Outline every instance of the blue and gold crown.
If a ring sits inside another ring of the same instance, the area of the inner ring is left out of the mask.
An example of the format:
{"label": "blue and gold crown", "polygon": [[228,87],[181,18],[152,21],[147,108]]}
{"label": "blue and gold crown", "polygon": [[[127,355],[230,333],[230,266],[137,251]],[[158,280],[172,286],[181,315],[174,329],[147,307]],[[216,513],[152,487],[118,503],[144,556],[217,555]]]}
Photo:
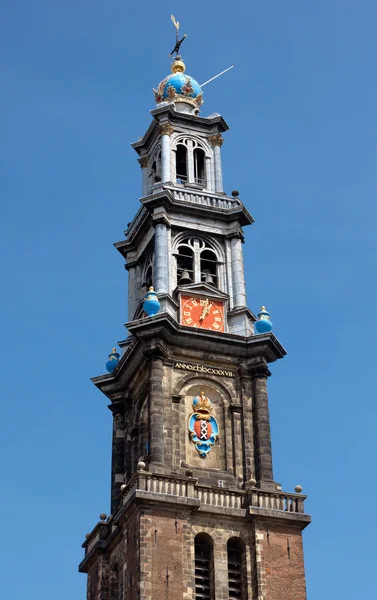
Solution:
{"label": "blue and gold crown", "polygon": [[211,413],[212,409],[212,404],[208,397],[205,396],[204,392],[200,392],[202,393],[197,397],[195,397],[192,403],[192,406],[195,411],[196,412],[203,413],[208,415]]}
{"label": "blue and gold crown", "polygon": [[200,108],[203,102],[203,93],[201,88],[197,81],[190,76],[184,74],[185,70],[185,64],[178,56],[171,66],[172,74],[165,78],[158,86],[157,90],[153,90],[155,95],[155,100],[157,104],[170,101],[185,102],[196,108]]}

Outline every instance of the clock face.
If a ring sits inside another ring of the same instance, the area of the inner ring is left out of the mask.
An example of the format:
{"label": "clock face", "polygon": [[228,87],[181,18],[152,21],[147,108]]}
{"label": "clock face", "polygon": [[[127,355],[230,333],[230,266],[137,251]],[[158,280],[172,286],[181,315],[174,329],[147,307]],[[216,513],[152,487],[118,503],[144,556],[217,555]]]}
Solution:
{"label": "clock face", "polygon": [[183,325],[223,332],[224,330],[224,303],[220,301],[207,298],[202,298],[186,296],[181,296],[181,324]]}

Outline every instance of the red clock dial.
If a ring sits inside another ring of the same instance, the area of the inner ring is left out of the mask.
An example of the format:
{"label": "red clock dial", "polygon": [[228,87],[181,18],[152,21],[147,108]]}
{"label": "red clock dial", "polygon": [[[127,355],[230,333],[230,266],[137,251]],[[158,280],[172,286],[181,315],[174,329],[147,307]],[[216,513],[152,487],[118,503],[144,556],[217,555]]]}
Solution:
{"label": "red clock dial", "polygon": [[224,330],[224,304],[220,301],[207,298],[202,298],[186,296],[182,296],[181,301],[181,324],[183,325],[223,332]]}

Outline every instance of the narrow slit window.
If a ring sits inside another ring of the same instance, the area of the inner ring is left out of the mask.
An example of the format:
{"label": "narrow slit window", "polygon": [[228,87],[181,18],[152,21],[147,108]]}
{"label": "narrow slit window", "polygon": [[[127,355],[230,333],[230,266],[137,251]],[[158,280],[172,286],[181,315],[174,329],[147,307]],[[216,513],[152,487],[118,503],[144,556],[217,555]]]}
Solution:
{"label": "narrow slit window", "polygon": [[205,160],[205,152],[200,148],[196,148],[194,151],[194,171],[195,183],[202,185],[204,188],[206,185]]}
{"label": "narrow slit window", "polygon": [[188,181],[187,173],[187,147],[183,145],[178,143],[176,153],[176,179],[177,183],[181,183],[182,184]]}

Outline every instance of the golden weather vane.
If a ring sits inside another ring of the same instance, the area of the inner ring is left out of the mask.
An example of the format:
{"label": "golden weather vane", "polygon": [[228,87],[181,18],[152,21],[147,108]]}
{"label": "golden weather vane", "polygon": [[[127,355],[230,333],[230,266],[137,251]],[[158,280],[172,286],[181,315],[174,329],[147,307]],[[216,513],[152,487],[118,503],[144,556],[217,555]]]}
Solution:
{"label": "golden weather vane", "polygon": [[180,25],[178,21],[175,19],[174,15],[171,15],[171,19],[176,29],[176,43],[174,48],[172,51],[169,55],[170,58],[175,52],[176,54],[176,59],[178,56],[180,47],[182,43],[187,36],[185,33],[181,40],[179,40],[179,33],[178,35]]}

